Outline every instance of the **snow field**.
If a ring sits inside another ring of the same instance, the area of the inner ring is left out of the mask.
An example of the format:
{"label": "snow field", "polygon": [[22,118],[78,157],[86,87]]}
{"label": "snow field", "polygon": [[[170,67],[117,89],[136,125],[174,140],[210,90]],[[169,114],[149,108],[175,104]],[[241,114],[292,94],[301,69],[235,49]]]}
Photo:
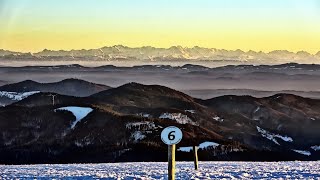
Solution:
{"label": "snow field", "polygon": [[[111,180],[116,179],[167,179],[167,163],[165,162],[158,163],[154,162],[136,162],[132,163],[119,163],[97,164],[53,164],[31,165],[0,165],[0,179],[48,179],[70,179],[74,178],[81,179],[100,179],[102,178]],[[289,162],[199,162],[199,171],[194,170],[193,162],[177,162],[176,167],[176,179],[227,179],[320,179],[320,163],[316,161],[307,162],[293,161]]]}

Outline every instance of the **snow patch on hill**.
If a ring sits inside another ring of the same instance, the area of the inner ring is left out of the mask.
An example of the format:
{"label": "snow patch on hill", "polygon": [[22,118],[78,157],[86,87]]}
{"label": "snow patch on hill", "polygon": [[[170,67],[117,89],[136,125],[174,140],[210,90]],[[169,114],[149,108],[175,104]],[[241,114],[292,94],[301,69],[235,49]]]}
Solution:
{"label": "snow patch on hill", "polygon": [[278,134],[271,133],[266,130],[263,129],[257,126],[256,127],[259,133],[261,133],[262,136],[274,142],[275,144],[280,145],[280,143],[275,139],[277,138],[282,139],[284,141],[289,142],[293,142],[293,139],[292,138],[287,136],[283,136]]}
{"label": "snow patch on hill", "polygon": [[0,97],[6,97],[12,100],[19,101],[25,98],[34,94],[40,93],[40,91],[36,91],[24,92],[14,92],[0,91]]}
{"label": "snow patch on hill", "polygon": [[154,122],[149,122],[145,121],[147,122],[134,122],[130,123],[132,122],[126,124],[126,128],[130,130],[132,129],[143,130],[153,130],[158,128],[155,124]]}
{"label": "snow patch on hill", "polygon": [[294,152],[304,155],[309,156],[311,155],[311,152],[309,151],[301,150],[297,150],[293,149]]}
{"label": "snow patch on hill", "polygon": [[139,116],[148,118],[152,116],[151,115],[147,113],[139,113],[135,115]]}
{"label": "snow patch on hill", "polygon": [[[205,141],[207,142],[204,142],[198,145],[199,149],[206,149],[210,147],[214,148],[220,145],[220,144],[213,142]],[[180,147],[177,149],[178,151],[187,152],[191,152],[193,148],[192,146],[189,146],[185,147]]]}
{"label": "snow patch on hill", "polygon": [[145,136],[141,131],[135,131],[135,132],[131,134],[131,138],[135,141],[133,142],[138,142],[140,140],[144,140],[142,139],[146,138],[146,134]]}
{"label": "snow patch on hill", "polygon": [[260,110],[260,106],[258,106],[254,111],[254,113],[258,112]]}
{"label": "snow patch on hill", "polygon": [[185,110],[185,112],[188,112],[193,114],[197,111],[193,110]]}
{"label": "snow patch on hill", "polygon": [[286,136],[282,136],[278,134],[275,134],[274,136],[283,140],[284,141],[289,142],[293,142],[293,139],[290,137]]}
{"label": "snow patch on hill", "polygon": [[180,147],[176,150],[178,151],[185,152],[191,152],[193,149],[193,147],[189,146],[187,147]]}
{"label": "snow patch on hill", "polygon": [[86,137],[80,140],[77,140],[73,143],[78,147],[82,147],[90,145],[92,142],[92,140],[88,137]]}
{"label": "snow patch on hill", "polygon": [[155,124],[154,122],[143,121],[141,122],[131,122],[126,124],[126,129],[130,131],[134,131],[131,134],[130,138],[135,142],[137,142],[146,138],[146,135],[152,133],[154,129],[155,130],[162,127]]}
{"label": "snow patch on hill", "polygon": [[220,145],[220,144],[214,142],[210,142],[206,141],[207,142],[204,142],[200,144],[199,145],[200,150],[201,149],[205,149],[209,147],[216,147]]}
{"label": "snow patch on hill", "polygon": [[315,151],[320,151],[320,145],[314,145],[316,146],[311,146],[311,150],[312,149]]}
{"label": "snow patch on hill", "polygon": [[224,121],[224,119],[218,116],[214,116],[213,118],[215,121],[222,122]]}
{"label": "snow patch on hill", "polygon": [[84,118],[91,112],[93,111],[93,109],[88,107],[81,107],[73,106],[70,106],[66,107],[62,107],[55,110],[63,110],[70,111],[76,118],[76,119],[71,125],[71,129],[73,129],[76,125],[79,122]]}
{"label": "snow patch on hill", "polygon": [[169,119],[174,120],[179,123],[182,124],[189,124],[196,125],[196,123],[191,120],[188,116],[180,113],[165,113],[161,114],[159,118],[162,119]]}

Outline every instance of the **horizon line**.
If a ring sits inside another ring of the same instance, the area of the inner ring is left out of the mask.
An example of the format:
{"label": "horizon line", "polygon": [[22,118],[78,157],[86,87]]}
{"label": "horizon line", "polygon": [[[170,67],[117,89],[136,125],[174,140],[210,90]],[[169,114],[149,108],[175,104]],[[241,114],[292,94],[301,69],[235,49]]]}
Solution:
{"label": "horizon line", "polygon": [[297,54],[299,52],[305,52],[310,54],[311,55],[315,55],[319,53],[320,53],[320,50],[314,53],[310,53],[310,52],[306,50],[302,50],[292,51],[285,49],[276,49],[268,51],[258,50],[252,50],[252,49],[245,51],[240,48],[234,49],[217,48],[211,47],[205,47],[196,45],[191,47],[190,46],[174,45],[167,47],[160,47],[148,45],[142,46],[129,46],[121,44],[116,44],[114,45],[108,45],[96,48],[92,48],[72,49],[51,49],[45,48],[40,51],[33,51],[35,52],[29,51],[22,51],[10,49],[3,49],[5,48],[0,49],[0,50],[9,51],[15,53],[25,53],[23,54],[29,53],[34,54],[42,52],[46,50],[51,51],[57,51],[55,52],[62,51],[71,51],[90,50],[94,50],[111,47],[122,46],[126,48],[137,49],[142,48],[149,47],[157,49],[169,49],[175,47],[180,47],[184,49],[200,48],[207,49],[225,50],[230,51],[237,51],[239,50],[244,52],[245,53],[249,53],[247,52],[251,51],[259,53],[260,52],[268,54],[269,53],[275,51],[285,51]]}

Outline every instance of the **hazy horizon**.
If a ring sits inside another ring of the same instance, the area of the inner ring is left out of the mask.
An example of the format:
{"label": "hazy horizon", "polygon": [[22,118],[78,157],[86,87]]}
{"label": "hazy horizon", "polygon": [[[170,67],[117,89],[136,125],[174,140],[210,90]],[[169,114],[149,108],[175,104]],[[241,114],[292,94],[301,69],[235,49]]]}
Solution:
{"label": "hazy horizon", "polygon": [[286,51],[294,53],[304,52],[308,53],[312,55],[316,55],[316,54],[320,53],[320,49],[319,47],[319,51],[316,51],[313,53],[303,50],[289,51],[291,50],[283,49],[276,49],[265,51],[259,50],[261,51],[256,51],[251,49],[247,50],[244,50],[240,48],[232,49],[228,49],[212,47],[205,47],[196,45],[192,46],[173,45],[166,47],[159,47],[150,45],[140,46],[129,46],[122,44],[115,44],[113,45],[108,45],[95,48],[89,48],[69,49],[54,49],[44,48],[41,50],[34,52],[29,51],[29,52],[20,51],[16,51],[12,49],[0,49],[1,50],[14,52],[19,53],[30,53],[34,54],[42,52],[46,50],[51,51],[72,51],[91,50],[101,49],[103,48],[110,47],[108,48],[122,46],[127,48],[134,49],[139,49],[143,48],[150,47],[157,49],[169,49],[175,47],[180,47],[184,49],[189,49],[198,48],[216,50],[236,51],[238,51],[239,50],[244,52],[245,53],[251,52],[251,51],[259,53],[259,52],[266,53],[266,54],[271,52],[278,51]]}

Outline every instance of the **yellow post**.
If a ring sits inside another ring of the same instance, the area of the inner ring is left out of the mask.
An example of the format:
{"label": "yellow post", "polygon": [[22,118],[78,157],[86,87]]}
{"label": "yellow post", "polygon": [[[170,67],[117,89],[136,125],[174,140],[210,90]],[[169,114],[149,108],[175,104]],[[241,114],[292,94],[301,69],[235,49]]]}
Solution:
{"label": "yellow post", "polygon": [[197,155],[198,147],[197,146],[193,146],[194,160],[194,166],[195,170],[198,170],[198,153]]}
{"label": "yellow post", "polygon": [[168,180],[175,180],[175,153],[176,146],[174,143],[173,145],[169,145],[168,148]]}

